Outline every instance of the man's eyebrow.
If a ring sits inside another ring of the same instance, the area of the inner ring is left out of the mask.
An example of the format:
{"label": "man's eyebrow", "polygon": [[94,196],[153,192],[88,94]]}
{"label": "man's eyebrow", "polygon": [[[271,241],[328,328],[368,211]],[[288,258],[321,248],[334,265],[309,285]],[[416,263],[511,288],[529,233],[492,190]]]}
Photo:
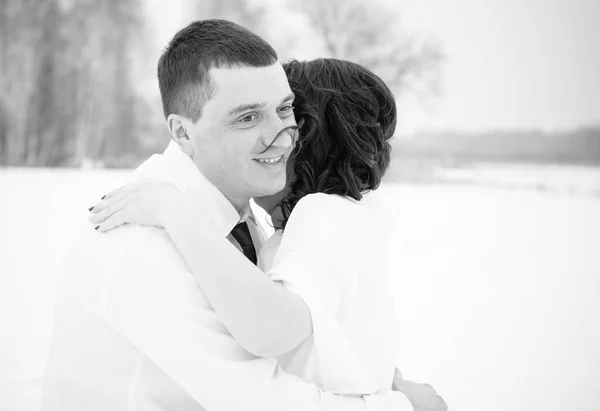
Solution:
{"label": "man's eyebrow", "polygon": [[292,91],[291,93],[286,96],[286,97],[282,99],[280,105],[290,100],[291,100],[295,99],[295,95]]}
{"label": "man's eyebrow", "polygon": [[262,102],[260,103],[242,104],[235,107],[231,110],[230,111],[228,115],[230,116],[234,116],[246,111],[256,110],[262,108],[266,106],[266,103]]}
{"label": "man's eyebrow", "polygon": [[[234,116],[246,111],[250,111],[264,108],[268,104],[264,102],[260,102],[262,103],[258,103],[242,104],[237,106],[230,110],[228,116]],[[290,100],[293,100],[295,97],[294,93],[292,92],[282,99],[280,105]]]}

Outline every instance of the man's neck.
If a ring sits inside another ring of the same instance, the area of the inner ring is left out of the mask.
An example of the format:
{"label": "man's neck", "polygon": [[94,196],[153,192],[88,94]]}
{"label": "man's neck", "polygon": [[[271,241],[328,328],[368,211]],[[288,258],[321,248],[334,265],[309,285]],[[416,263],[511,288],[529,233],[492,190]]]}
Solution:
{"label": "man's neck", "polygon": [[219,185],[212,183],[224,196],[236,210],[240,216],[240,220],[248,216],[250,212],[250,197],[235,195],[228,193],[219,186]]}
{"label": "man's neck", "polygon": [[250,210],[250,201],[251,197],[240,196],[230,192],[231,190],[227,190],[228,187],[218,183],[214,181],[207,175],[196,165],[196,167],[206,180],[218,190],[221,192],[221,193],[227,200],[235,209],[241,218],[245,217],[249,214]]}

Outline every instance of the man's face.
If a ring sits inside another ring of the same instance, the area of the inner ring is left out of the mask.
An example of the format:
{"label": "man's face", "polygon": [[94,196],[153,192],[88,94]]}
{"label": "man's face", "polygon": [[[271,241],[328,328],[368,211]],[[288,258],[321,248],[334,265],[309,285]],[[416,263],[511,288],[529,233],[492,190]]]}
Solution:
{"label": "man's face", "polygon": [[287,158],[293,148],[293,139],[291,134],[285,133],[265,152],[266,147],[271,143],[279,131],[286,127],[296,125],[292,108],[293,96],[285,73],[280,63],[271,66],[258,68],[252,67],[244,67],[228,69],[210,69],[212,96],[204,105],[200,119],[187,131],[194,151],[193,159],[200,171],[212,183],[236,206],[242,206],[252,197],[271,195],[282,190],[286,183],[286,164]]}

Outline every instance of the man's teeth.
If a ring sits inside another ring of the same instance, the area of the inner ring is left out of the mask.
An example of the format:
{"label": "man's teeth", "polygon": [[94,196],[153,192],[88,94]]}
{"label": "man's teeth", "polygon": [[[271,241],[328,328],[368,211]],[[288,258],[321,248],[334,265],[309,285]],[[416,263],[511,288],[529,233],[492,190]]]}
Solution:
{"label": "man's teeth", "polygon": [[261,162],[269,164],[273,164],[278,162],[282,157],[283,156],[279,156],[279,157],[268,159],[258,159],[259,162]]}

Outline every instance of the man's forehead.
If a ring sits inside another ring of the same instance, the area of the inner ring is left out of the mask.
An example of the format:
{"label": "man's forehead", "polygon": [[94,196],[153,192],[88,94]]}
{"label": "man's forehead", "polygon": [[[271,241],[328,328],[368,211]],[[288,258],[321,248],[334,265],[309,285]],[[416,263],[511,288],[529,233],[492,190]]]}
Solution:
{"label": "man's forehead", "polygon": [[214,68],[209,71],[213,93],[212,100],[219,105],[220,109],[228,111],[243,105],[255,105],[264,106],[280,104],[284,100],[290,96],[291,92],[285,73],[280,63],[265,67],[250,67]]}

